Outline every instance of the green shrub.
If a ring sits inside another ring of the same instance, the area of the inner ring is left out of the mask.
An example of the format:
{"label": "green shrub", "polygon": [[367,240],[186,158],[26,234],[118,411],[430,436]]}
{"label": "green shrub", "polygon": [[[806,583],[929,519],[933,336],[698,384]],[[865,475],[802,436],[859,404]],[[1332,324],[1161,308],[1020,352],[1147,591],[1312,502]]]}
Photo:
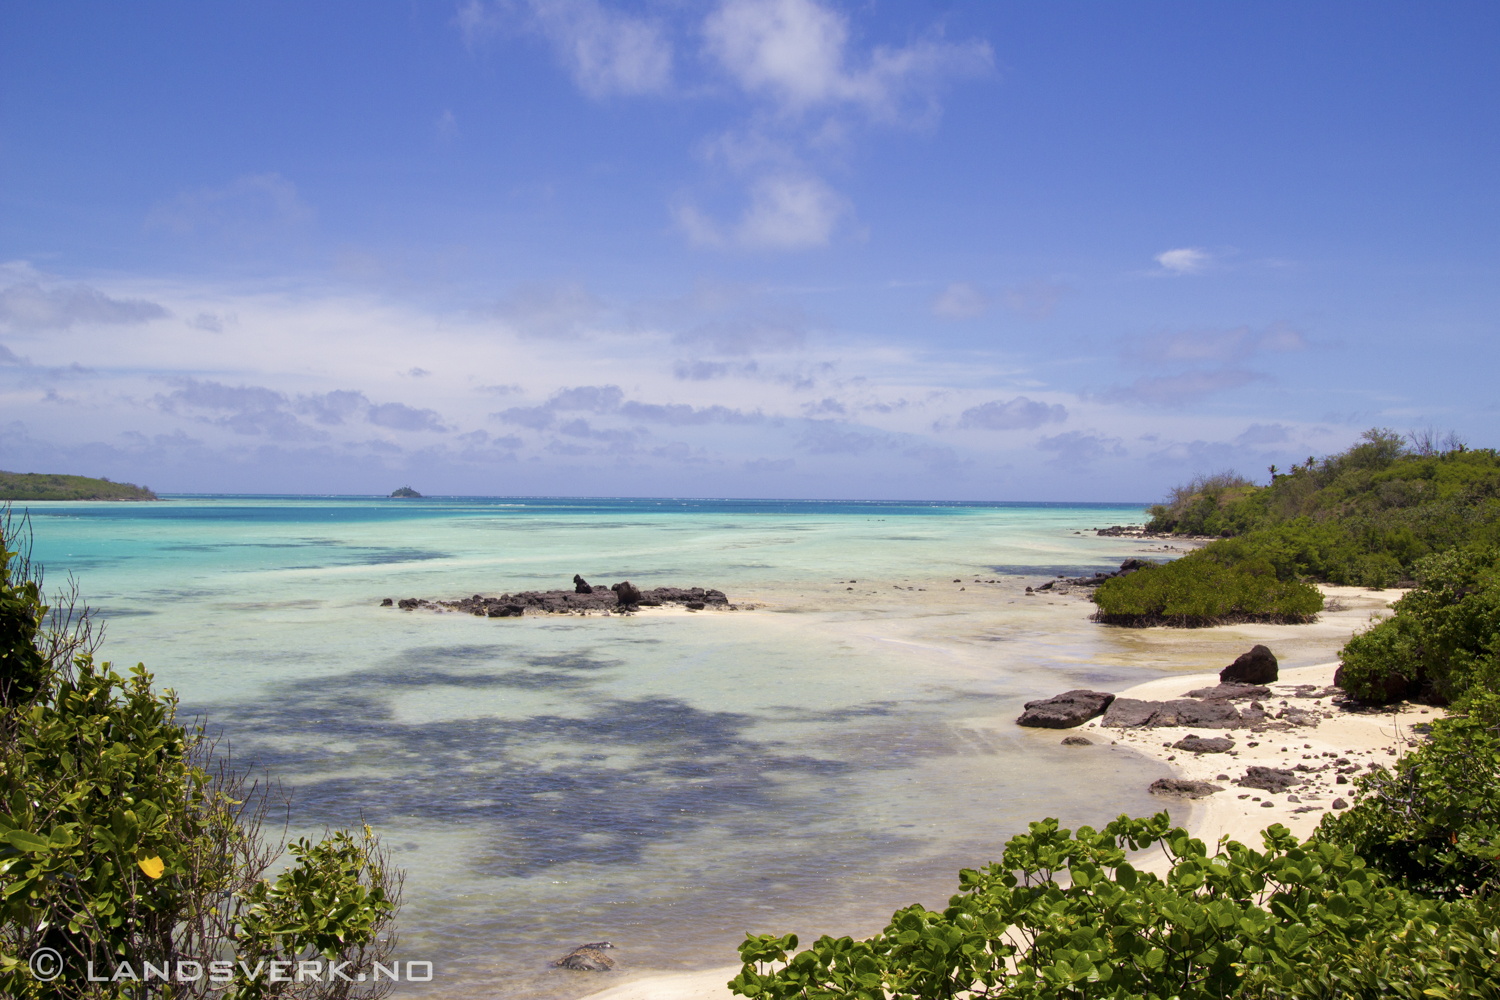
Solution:
{"label": "green shrub", "polygon": [[[138,665],[126,678],[94,660],[87,613],[54,613],[42,604],[40,571],[15,549],[18,532],[6,518],[0,524],[0,693],[0,995],[19,998],[127,996],[127,982],[86,982],[88,963],[107,977],[126,962],[139,977],[148,961],[158,968],[228,959],[336,960],[356,972],[388,957],[401,877],[368,829],[359,837],[340,831],[317,845],[300,842],[292,848],[295,861],[273,884],[262,879],[282,850],[260,836],[269,800],[224,764],[200,726],[189,728],[176,721],[176,696],[153,691],[151,675]],[[264,996],[347,997],[379,995],[381,988],[372,983],[273,984],[263,975],[251,982],[238,977],[224,995],[250,1000]],[[63,958],[62,977],[49,982],[33,978],[27,959],[39,948],[51,948]],[[129,996],[201,996],[208,982],[173,984],[171,993],[129,982]]]}
{"label": "green shrub", "polygon": [[[1364,857],[1366,863],[1404,886],[1425,895],[1452,899],[1500,891],[1500,734],[1486,710],[1434,722],[1429,741],[1402,757],[1392,770],[1382,768],[1355,780],[1357,800],[1350,810],[1325,816],[1314,836]],[[1491,710],[1498,699],[1487,692],[1483,708]]]}
{"label": "green shrub", "polygon": [[1394,615],[1351,639],[1340,652],[1342,664],[1337,682],[1356,697],[1377,703],[1415,696],[1441,704],[1462,700],[1469,692],[1500,690],[1500,545],[1472,545],[1427,557],[1415,567],[1421,584],[1394,605]]}
{"label": "green shrub", "polygon": [[1207,546],[1229,558],[1272,561],[1283,580],[1300,577],[1347,585],[1386,587],[1409,577],[1420,557],[1472,542],[1500,542],[1500,455],[1492,449],[1471,450],[1454,440],[1441,452],[1430,441],[1406,451],[1399,434],[1373,429],[1352,449],[1320,460],[1312,459],[1275,478],[1269,486],[1255,488],[1229,473],[1199,478],[1173,491],[1167,502],[1151,508],[1151,531],[1231,537]]}
{"label": "green shrub", "polygon": [[1295,623],[1310,621],[1323,607],[1323,598],[1316,588],[1296,580],[1281,581],[1269,562],[1239,562],[1227,565],[1200,551],[1166,564],[1149,566],[1109,580],[1096,589],[1093,599],[1099,608],[1094,619],[1107,624],[1134,626],[1165,625],[1196,627],[1248,621]]}
{"label": "green shrub", "polygon": [[[960,873],[962,891],[941,912],[914,905],[896,912],[884,932],[864,941],[824,936],[796,955],[796,935],[749,935],[740,948],[743,970],[728,985],[737,995],[775,1000],[872,1000],[889,997],[920,998],[1195,998],[1493,997],[1500,980],[1500,939],[1493,900],[1425,898],[1394,884],[1349,851],[1326,840],[1300,844],[1279,824],[1263,832],[1263,853],[1227,841],[1214,856],[1161,813],[1150,819],[1120,818],[1098,832],[1084,826],[1073,835],[1049,818],[1007,842],[1000,863]],[[1173,862],[1166,879],[1134,869],[1125,852],[1159,845]]]}

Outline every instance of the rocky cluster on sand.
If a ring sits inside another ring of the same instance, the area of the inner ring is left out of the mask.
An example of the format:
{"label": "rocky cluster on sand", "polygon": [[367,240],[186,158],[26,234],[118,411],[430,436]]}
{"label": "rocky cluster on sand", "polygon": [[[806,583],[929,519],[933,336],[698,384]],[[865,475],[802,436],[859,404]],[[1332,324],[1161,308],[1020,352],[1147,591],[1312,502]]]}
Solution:
{"label": "rocky cluster on sand", "polygon": [[[1218,686],[1191,690],[1181,698],[1163,701],[1141,700],[1081,689],[1068,691],[1050,698],[1026,703],[1017,725],[1044,728],[1073,728],[1102,715],[1101,726],[1121,729],[1189,727],[1226,730],[1247,729],[1256,732],[1283,730],[1296,726],[1315,726],[1332,712],[1280,705],[1267,705],[1273,692],[1265,685],[1278,680],[1277,658],[1263,645],[1257,645],[1222,670]],[[1298,695],[1324,699],[1343,692],[1329,687],[1322,692],[1298,690]]]}
{"label": "rocky cluster on sand", "polygon": [[737,610],[737,606],[729,603],[725,594],[718,589],[663,587],[642,591],[626,580],[609,587],[591,585],[579,575],[575,575],[573,590],[532,591],[496,596],[475,595],[451,601],[410,598],[400,599],[384,598],[381,607],[395,607],[405,610],[423,609],[436,611],[463,612],[482,617],[516,617],[541,614],[633,613],[644,607],[680,606],[692,611],[710,609]]}

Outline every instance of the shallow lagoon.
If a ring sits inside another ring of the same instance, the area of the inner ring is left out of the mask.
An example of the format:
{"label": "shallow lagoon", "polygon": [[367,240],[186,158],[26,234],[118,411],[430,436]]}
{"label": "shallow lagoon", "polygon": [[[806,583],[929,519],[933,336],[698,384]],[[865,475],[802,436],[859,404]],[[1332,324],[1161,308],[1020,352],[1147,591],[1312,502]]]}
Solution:
{"label": "shallow lagoon", "polygon": [[[1072,686],[1121,687],[1145,675],[1074,599],[1025,599],[1024,582],[1113,566],[1142,549],[1139,540],[1096,537],[1085,529],[1140,519],[1140,505],[988,505],[745,501],[179,497],[159,504],[50,504],[33,509],[37,551],[54,586],[68,570],[108,619],[107,657],[146,665],[230,736],[237,760],[266,768],[292,789],[295,831],[371,821],[408,870],[401,957],[435,961],[442,995],[574,997],[606,984],[596,976],[548,969],[546,963],[582,941],[611,939],[624,967],[666,969],[726,965],[744,931],[871,933],[897,905],[945,902],[959,867],[986,862],[1026,821],[1054,814],[1073,824],[1159,808],[1143,790],[1160,768],[1120,752],[1083,756],[1011,723],[1022,701]],[[378,608],[381,597],[445,597],[567,587],[575,571],[595,582],[718,587],[749,611],[493,620]]]}

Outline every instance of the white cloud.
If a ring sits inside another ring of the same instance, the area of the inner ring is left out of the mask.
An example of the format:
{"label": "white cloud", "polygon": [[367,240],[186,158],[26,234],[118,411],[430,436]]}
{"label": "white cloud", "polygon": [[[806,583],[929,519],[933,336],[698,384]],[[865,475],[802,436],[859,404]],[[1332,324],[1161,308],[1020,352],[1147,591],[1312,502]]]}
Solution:
{"label": "white cloud", "polygon": [[805,174],[776,174],[759,178],[751,185],[749,202],[737,223],[730,227],[724,226],[691,203],[682,203],[672,211],[676,225],[692,245],[711,248],[737,247],[760,250],[803,250],[828,244],[843,217],[850,212],[845,199],[816,177]]}
{"label": "white cloud", "polygon": [[1180,248],[1166,251],[1156,255],[1155,259],[1165,272],[1175,275],[1199,274],[1209,266],[1213,258],[1209,252],[1201,248]]}
{"label": "white cloud", "polygon": [[898,118],[902,101],[910,92],[946,75],[971,75],[989,70],[993,58],[988,44],[978,40],[956,44],[929,38],[899,49],[876,47],[863,67],[850,66],[848,20],[842,13],[808,0],[727,0],[703,22],[708,54],[748,93],[766,95],[789,111],[797,112],[822,105],[853,104],[878,118]]}
{"label": "white cloud", "polygon": [[979,289],[973,285],[965,282],[955,282],[948,285],[933,301],[931,307],[933,314],[941,318],[955,320],[974,318],[984,314],[989,308],[989,298]]}
{"label": "white cloud", "polygon": [[436,119],[434,123],[434,130],[439,139],[447,141],[457,138],[459,131],[456,117],[451,110],[445,110]]}
{"label": "white cloud", "polygon": [[455,21],[471,47],[491,35],[512,27],[537,31],[551,42],[559,59],[580,89],[597,100],[614,94],[635,95],[663,92],[671,86],[674,56],[672,46],[659,22],[609,9],[595,0],[529,0],[529,18],[513,16],[514,6],[504,3],[487,4],[471,0],[460,7]]}
{"label": "white cloud", "polygon": [[801,249],[826,245],[847,206],[843,198],[817,178],[809,176],[779,175],[759,179],[751,188],[751,201],[736,230],[736,242],[745,247],[768,249]]}
{"label": "white cloud", "polygon": [[532,7],[535,17],[580,88],[592,97],[599,98],[615,93],[637,95],[665,91],[671,84],[673,52],[659,25],[652,21],[609,10],[593,0],[552,0],[546,3],[533,1]]}

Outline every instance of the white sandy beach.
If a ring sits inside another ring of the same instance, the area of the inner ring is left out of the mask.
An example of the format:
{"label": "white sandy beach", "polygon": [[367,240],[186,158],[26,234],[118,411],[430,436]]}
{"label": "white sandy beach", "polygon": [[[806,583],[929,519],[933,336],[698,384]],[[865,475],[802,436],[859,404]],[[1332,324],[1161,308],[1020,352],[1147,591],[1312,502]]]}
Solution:
{"label": "white sandy beach", "polygon": [[[1102,728],[1097,719],[1073,730],[1027,730],[1029,738],[1056,742],[1065,736],[1084,735],[1094,744],[1075,748],[1078,754],[1132,752],[1164,762],[1182,779],[1207,781],[1224,789],[1200,800],[1162,797],[1163,807],[1211,847],[1224,837],[1259,847],[1259,831],[1277,822],[1306,838],[1340,797],[1349,802],[1351,785],[1338,783],[1339,771],[1391,763],[1411,741],[1415,724],[1432,721],[1438,710],[1406,704],[1383,711],[1346,711],[1326,695],[1337,667],[1337,651],[1352,633],[1365,627],[1404,593],[1324,586],[1329,608],[1316,623],[1302,626],[1245,625],[1196,630],[1110,630],[1127,659],[1162,670],[1164,675],[1115,693],[1148,701],[1180,698],[1189,690],[1218,684],[1218,671],[1256,642],[1268,645],[1282,661],[1315,662],[1282,668],[1264,707],[1273,717],[1290,708],[1316,717],[1317,725],[1274,724],[1262,733],[1179,728],[1124,730]],[[595,1000],[728,1000],[727,981],[739,972],[738,964],[690,972],[635,971],[609,975]],[[1253,764],[1296,771],[1305,783],[1279,795],[1234,784]],[[1086,620],[1091,608],[1081,590],[1066,598],[1050,597],[1061,642],[1070,631],[1100,628]],[[1198,736],[1228,736],[1235,742],[1230,752],[1195,755],[1171,746],[1194,731]],[[935,586],[920,598],[938,619],[973,594]],[[917,636],[885,634],[889,626],[877,620],[860,623],[858,630],[879,641],[914,641]],[[1160,872],[1167,866],[1163,855],[1145,852],[1139,866]]]}

